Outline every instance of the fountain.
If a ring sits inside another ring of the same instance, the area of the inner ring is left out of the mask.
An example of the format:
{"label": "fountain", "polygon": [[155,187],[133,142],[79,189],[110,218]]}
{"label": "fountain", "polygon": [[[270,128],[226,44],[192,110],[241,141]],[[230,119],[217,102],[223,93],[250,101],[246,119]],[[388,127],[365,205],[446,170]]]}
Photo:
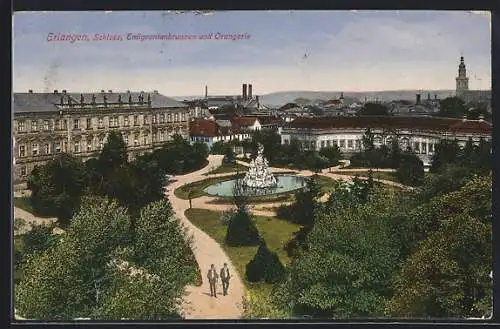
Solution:
{"label": "fountain", "polygon": [[244,186],[252,188],[266,188],[275,187],[278,183],[276,178],[269,170],[268,161],[263,155],[264,148],[262,144],[259,143],[257,157],[251,160],[248,171],[242,181]]}
{"label": "fountain", "polygon": [[244,178],[234,179],[220,182],[203,189],[208,195],[217,196],[229,197],[233,195],[233,189],[237,181],[242,182],[243,193],[248,196],[265,196],[275,194],[290,192],[304,187],[305,178],[294,175],[273,175],[270,171],[268,161],[263,155],[264,147],[259,142],[257,155],[255,159],[251,160],[249,165],[249,169]]}

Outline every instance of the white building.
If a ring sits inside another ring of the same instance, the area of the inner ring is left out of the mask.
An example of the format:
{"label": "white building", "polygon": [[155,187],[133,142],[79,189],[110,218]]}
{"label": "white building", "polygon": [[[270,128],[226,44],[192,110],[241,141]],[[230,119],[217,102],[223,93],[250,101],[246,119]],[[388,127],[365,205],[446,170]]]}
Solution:
{"label": "white building", "polygon": [[294,138],[298,140],[304,149],[320,150],[325,147],[337,145],[343,153],[353,153],[362,150],[362,138],[367,128],[373,133],[375,146],[388,145],[395,136],[399,141],[402,149],[411,148],[422,160],[425,166],[429,166],[431,158],[436,146],[442,138],[457,139],[460,145],[464,146],[470,136],[476,144],[482,138],[490,141],[492,128],[491,124],[483,120],[471,120],[448,118],[418,117],[375,117],[361,116],[359,117],[332,117],[310,118],[298,118],[282,129],[281,134],[281,144],[288,144]]}

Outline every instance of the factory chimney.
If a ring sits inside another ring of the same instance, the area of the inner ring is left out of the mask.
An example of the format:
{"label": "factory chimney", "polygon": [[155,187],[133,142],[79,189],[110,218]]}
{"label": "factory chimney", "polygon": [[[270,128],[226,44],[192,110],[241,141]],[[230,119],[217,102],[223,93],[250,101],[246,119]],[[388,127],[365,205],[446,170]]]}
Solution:
{"label": "factory chimney", "polygon": [[247,98],[247,84],[243,84],[242,87],[242,96],[243,100],[246,100]]}
{"label": "factory chimney", "polygon": [[421,101],[421,94],[416,94],[416,105],[420,105]]}
{"label": "factory chimney", "polygon": [[249,84],[248,87],[248,99],[252,99],[252,84]]}
{"label": "factory chimney", "polygon": [[205,98],[209,97],[208,96],[208,87],[206,84],[205,89]]}

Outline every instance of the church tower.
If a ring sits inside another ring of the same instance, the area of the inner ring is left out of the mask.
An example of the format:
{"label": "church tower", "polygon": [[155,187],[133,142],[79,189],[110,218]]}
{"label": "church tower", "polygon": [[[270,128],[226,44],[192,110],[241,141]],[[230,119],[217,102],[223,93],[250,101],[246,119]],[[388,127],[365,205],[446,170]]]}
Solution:
{"label": "church tower", "polygon": [[456,77],[456,96],[461,98],[465,97],[468,90],[468,78],[466,75],[466,67],[464,63],[464,58],[462,55],[460,58],[460,62],[458,72],[458,77]]}

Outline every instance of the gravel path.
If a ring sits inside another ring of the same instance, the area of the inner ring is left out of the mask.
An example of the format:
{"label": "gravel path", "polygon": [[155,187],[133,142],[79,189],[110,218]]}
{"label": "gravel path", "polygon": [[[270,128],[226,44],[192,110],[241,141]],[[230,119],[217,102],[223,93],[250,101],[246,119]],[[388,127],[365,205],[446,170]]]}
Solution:
{"label": "gravel path", "polygon": [[[211,155],[208,157],[209,163],[206,167],[196,172],[185,175],[173,177],[176,181],[169,185],[166,193],[172,205],[174,211],[179,220],[187,229],[188,234],[193,237],[193,251],[197,262],[200,268],[203,282],[200,287],[192,286],[187,286],[183,306],[183,316],[187,319],[237,319],[242,317],[243,311],[243,301],[246,292],[243,283],[236,270],[232,265],[231,261],[224,251],[221,245],[204,232],[192,224],[183,213],[189,208],[189,201],[177,198],[174,194],[175,189],[185,184],[200,180],[207,179],[203,174],[209,171],[213,165],[217,167],[221,165],[223,156]],[[206,274],[212,262],[219,271],[223,263],[228,263],[232,276],[227,297],[222,295],[222,285],[218,282],[218,297],[214,298],[210,297],[210,289],[206,278]],[[192,200],[195,206],[197,199]]]}
{"label": "gravel path", "polygon": [[42,218],[34,216],[33,214],[24,210],[20,208],[14,207],[14,220],[18,219],[22,219],[24,221],[24,225],[17,230],[14,234],[17,235],[23,234],[30,230],[33,225],[49,225],[56,222],[57,218]]}

